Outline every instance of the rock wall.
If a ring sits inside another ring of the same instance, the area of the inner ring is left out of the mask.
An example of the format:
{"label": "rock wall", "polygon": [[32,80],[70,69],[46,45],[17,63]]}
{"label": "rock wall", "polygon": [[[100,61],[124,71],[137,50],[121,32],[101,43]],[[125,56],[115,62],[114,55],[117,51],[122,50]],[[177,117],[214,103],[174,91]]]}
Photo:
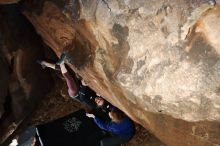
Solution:
{"label": "rock wall", "polygon": [[99,94],[107,100],[127,113],[132,119],[141,124],[169,146],[216,146],[220,145],[220,61],[219,55],[220,51],[219,45],[220,39],[219,19],[220,11],[219,0],[215,6],[209,5],[206,0],[177,0],[173,1],[165,0],[139,0],[135,1],[127,0],[70,0],[66,1],[62,0],[24,0],[20,3],[23,13],[34,26],[37,32],[48,46],[59,56],[63,51],[67,52],[68,57],[67,64],[76,72],[81,75],[86,82]]}
{"label": "rock wall", "polygon": [[68,52],[69,56],[68,63],[72,69],[81,75],[96,92],[115,105],[119,107],[129,115],[134,120],[140,123],[168,145],[173,146],[203,146],[220,145],[220,132],[219,124],[220,116],[220,104],[219,91],[220,79],[219,38],[220,8],[217,4],[215,7],[202,0],[193,1],[179,0],[174,1],[162,0],[151,0],[147,1],[143,0],[134,1],[116,0],[97,0],[89,1],[85,0],[73,1],[40,0],[36,2],[25,4],[23,12],[34,26],[45,42],[56,52],[58,56],[64,51]]}
{"label": "rock wall", "polygon": [[22,14],[17,5],[10,5],[6,6],[0,6],[0,26],[0,85],[1,89],[0,94],[0,111],[1,115],[0,120],[0,144],[4,141],[19,127],[21,123],[26,122],[28,117],[33,113],[39,103],[45,96],[50,90],[53,86],[53,82],[48,72],[43,71],[40,66],[36,62],[36,60],[43,56],[44,52],[41,39],[37,36],[35,31],[32,26]]}

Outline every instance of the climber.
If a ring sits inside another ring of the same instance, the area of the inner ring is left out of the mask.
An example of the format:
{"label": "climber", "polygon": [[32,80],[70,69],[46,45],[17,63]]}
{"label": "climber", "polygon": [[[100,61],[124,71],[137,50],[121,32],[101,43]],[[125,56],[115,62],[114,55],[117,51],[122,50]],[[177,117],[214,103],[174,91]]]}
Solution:
{"label": "climber", "polygon": [[80,84],[77,79],[76,76],[71,76],[67,69],[66,70],[65,64],[64,62],[66,58],[65,54],[62,54],[59,61],[55,64],[50,63],[45,61],[38,61],[39,64],[42,65],[43,68],[47,67],[51,68],[55,70],[61,70],[61,72],[65,79],[68,87],[68,91],[69,95],[71,98],[76,100],[83,104],[87,107],[89,108],[88,112],[93,114],[95,115],[104,121],[110,121],[110,119],[108,115],[108,113],[113,106],[108,102],[101,97],[96,95],[96,93],[88,87],[87,87],[86,83],[82,80]]}
{"label": "climber", "polygon": [[108,132],[102,140],[100,141],[101,145],[102,146],[115,146],[126,143],[127,142],[133,137],[134,133],[134,124],[123,112],[116,108],[112,108],[110,112],[109,111],[109,116],[111,120],[112,121],[106,122],[104,121],[99,118],[93,114],[86,113],[87,117],[93,118],[95,122],[101,129],[106,131]]}
{"label": "climber", "polygon": [[70,74],[65,66],[64,59],[65,61],[65,54],[62,54],[60,60],[55,64],[50,63],[45,61],[38,61],[40,60],[36,61],[44,68],[46,67],[51,68],[55,70],[61,70],[61,72],[64,77],[68,87],[68,93],[71,98],[76,100],[82,103],[91,109],[92,109],[96,108],[96,104],[95,102],[90,100],[91,97],[95,97],[96,95],[96,93],[87,87],[84,82],[80,83],[79,82],[76,77],[77,76],[73,76]]}

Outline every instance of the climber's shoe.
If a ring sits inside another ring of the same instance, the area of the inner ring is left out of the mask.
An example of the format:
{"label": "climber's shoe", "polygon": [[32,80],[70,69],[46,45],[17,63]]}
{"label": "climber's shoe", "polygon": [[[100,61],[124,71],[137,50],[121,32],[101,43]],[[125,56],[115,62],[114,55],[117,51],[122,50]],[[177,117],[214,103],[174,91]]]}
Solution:
{"label": "climber's shoe", "polygon": [[66,56],[67,55],[63,52],[60,57],[60,59],[55,63],[58,65],[59,65],[65,62]]}
{"label": "climber's shoe", "polygon": [[215,6],[216,5],[216,1],[214,0],[208,0],[209,5]]}

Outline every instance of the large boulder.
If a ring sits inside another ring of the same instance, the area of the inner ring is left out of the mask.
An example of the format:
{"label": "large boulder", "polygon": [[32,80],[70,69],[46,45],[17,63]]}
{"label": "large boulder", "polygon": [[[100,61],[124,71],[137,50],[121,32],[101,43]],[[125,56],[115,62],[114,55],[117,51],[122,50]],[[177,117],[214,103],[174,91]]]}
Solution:
{"label": "large boulder", "polygon": [[205,0],[190,1],[180,0],[176,1],[158,0],[139,0],[135,1],[123,0],[95,0],[91,1],[85,0],[74,1],[54,0],[29,1],[23,3],[23,12],[30,21],[46,43],[55,51],[58,56],[64,51],[68,52],[68,63],[73,70],[81,75],[96,92],[101,95],[107,100],[117,106],[124,111],[134,120],[140,123],[152,132],[160,139],[170,146],[207,146],[220,145],[220,97],[220,60],[219,56],[220,50],[219,46],[220,38],[219,20],[220,9],[219,5],[214,6],[208,4]]}

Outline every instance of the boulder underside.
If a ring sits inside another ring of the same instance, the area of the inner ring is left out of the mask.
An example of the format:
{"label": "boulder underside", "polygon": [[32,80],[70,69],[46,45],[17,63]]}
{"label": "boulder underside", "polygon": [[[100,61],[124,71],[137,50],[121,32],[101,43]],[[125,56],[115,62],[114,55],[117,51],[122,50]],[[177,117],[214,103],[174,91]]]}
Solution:
{"label": "boulder underside", "polygon": [[[209,5],[206,0],[198,0],[194,1],[178,0],[174,1],[164,0],[139,0],[135,1],[123,0],[71,0],[67,1],[61,0],[24,0],[19,3],[19,8],[46,44],[59,56],[65,50],[68,54],[67,64],[87,82],[90,87],[107,100],[118,107],[125,112],[134,120],[150,131],[166,144],[170,146],[220,146],[220,42],[220,7],[217,0],[217,6]],[[22,80],[18,80],[26,87],[25,91],[30,88],[26,84],[34,84]],[[37,48],[35,42],[28,41],[28,38],[22,38],[27,41],[24,44],[30,43],[30,45]],[[4,90],[11,89],[10,82],[5,78],[4,84],[9,85],[9,89],[6,85]],[[16,23],[16,20],[9,19],[8,22]],[[10,33],[16,32],[17,28],[14,28]],[[22,50],[16,54],[22,56]],[[4,28],[1,32],[8,34]],[[0,7],[4,13],[9,13]],[[4,100],[6,95],[2,95],[1,95]],[[29,53],[25,49],[23,53]],[[32,55],[24,55],[28,58]],[[7,73],[7,68],[3,70]],[[29,95],[29,92],[24,95]]]}

